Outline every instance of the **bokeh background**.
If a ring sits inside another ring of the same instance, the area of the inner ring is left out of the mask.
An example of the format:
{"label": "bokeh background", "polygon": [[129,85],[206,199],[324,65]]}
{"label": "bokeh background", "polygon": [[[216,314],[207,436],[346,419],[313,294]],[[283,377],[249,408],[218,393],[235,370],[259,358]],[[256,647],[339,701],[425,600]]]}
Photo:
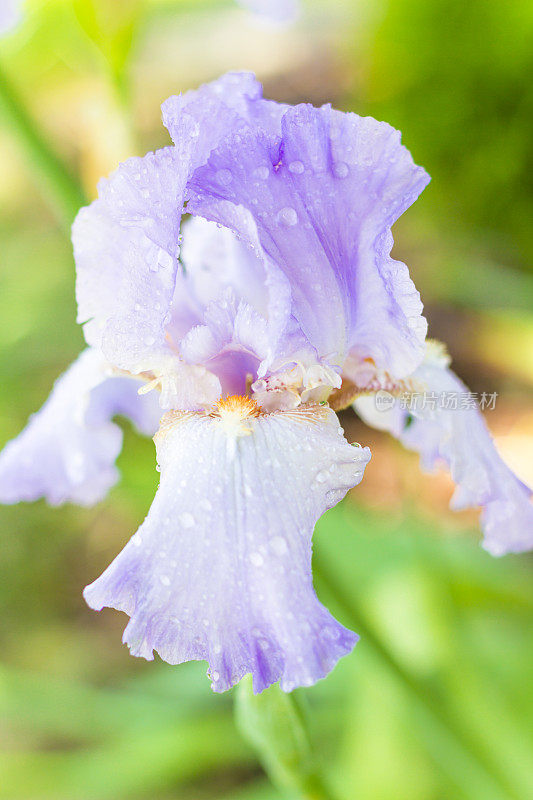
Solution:
{"label": "bokeh background", "polygon": [[[448,342],[458,372],[474,391],[498,392],[497,405],[486,416],[502,455],[524,479],[533,483],[533,138],[533,4],[528,0],[308,0],[296,24],[283,28],[260,20],[230,0],[29,0],[19,25],[0,40],[0,445],[15,435],[45,399],[54,380],[84,345],[75,321],[74,270],[68,227],[83,195],[93,198],[97,180],[127,157],[168,143],[158,110],[162,99],[235,68],[253,69],[264,82],[266,94],[279,101],[324,103],[386,120],[403,130],[403,141],[434,179],[422,197],[395,227],[395,255],[407,261],[425,302],[431,335]],[[317,760],[340,800],[525,800],[533,796],[533,669],[531,557],[493,559],[480,548],[476,512],[453,514],[447,508],[452,489],[447,475],[422,476],[415,456],[345,413],[343,423],[353,438],[370,445],[374,454],[362,484],[319,522],[314,547],[329,578],[315,577],[319,595],[341,621],[363,634],[357,648],[321,684],[298,693],[306,708]],[[124,423],[125,445],[119,463],[123,478],[104,503],[91,510],[35,504],[0,509],[0,799],[5,800],[209,800],[288,800],[266,779],[255,754],[234,726],[231,695],[212,695],[203,662],[176,667],[131,658],[120,640],[125,617],[108,609],[97,615],[85,606],[80,590],[106,567],[144,517],[157,484],[153,446]],[[44,139],[74,177],[70,197],[62,190],[62,170],[41,148]]]}

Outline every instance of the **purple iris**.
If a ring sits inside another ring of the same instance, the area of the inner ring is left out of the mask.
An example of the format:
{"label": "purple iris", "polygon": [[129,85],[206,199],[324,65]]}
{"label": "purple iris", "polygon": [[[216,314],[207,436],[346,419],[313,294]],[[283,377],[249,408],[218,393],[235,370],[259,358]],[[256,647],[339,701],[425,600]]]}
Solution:
{"label": "purple iris", "polygon": [[[316,520],[361,481],[370,453],[366,447],[348,445],[334,411],[355,403],[360,413],[422,452],[427,463],[446,460],[458,485],[457,505],[482,505],[486,547],[497,554],[533,546],[530,493],[501,462],[478,413],[421,415],[407,428],[407,415],[386,414],[377,420],[368,404],[380,388],[395,394],[415,381],[434,391],[458,382],[445,360],[431,357],[420,299],[405,265],[391,258],[391,226],[427,185],[428,175],[414,164],[397,131],[373,119],[305,105],[291,107],[265,100],[252,74],[228,74],[196,91],[166,100],[162,116],[175,144],[140,158],[129,159],[99,185],[99,198],[80,212],[73,228],[79,316],[89,347],[58,382],[47,404],[0,456],[0,499],[7,503],[44,496],[51,502],[96,502],[117,478],[114,462],[122,442],[113,415],[129,415],[141,431],[154,435],[161,481],[146,521],[100,578],[85,589],[86,600],[95,610],[109,605],[131,616],[123,637],[133,654],[152,659],[154,649],[169,663],[206,658],[213,689],[223,692],[251,671],[256,692],[279,680],[284,690],[315,683],[352,649],[357,637],[334,620],[314,594],[311,570],[311,539]],[[471,431],[475,447],[464,448],[464,426]],[[180,227],[184,208],[191,217]]]}

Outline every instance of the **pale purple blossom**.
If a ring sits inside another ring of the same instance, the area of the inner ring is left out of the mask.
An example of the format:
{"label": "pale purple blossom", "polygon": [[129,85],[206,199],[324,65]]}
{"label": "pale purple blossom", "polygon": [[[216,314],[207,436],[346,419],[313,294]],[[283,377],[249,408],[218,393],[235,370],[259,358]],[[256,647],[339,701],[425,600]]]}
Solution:
{"label": "pale purple blossom", "polygon": [[[131,616],[123,637],[133,654],[152,659],[154,650],[171,663],[206,658],[214,690],[223,691],[251,671],[256,692],[278,680],[285,690],[317,681],[354,645],[357,637],[339,625],[315,597],[311,572],[311,537],[316,520],[361,480],[370,456],[368,448],[348,445],[332,408],[347,407],[359,393],[397,387],[424,368],[426,325],[419,296],[403,263],[391,259],[391,226],[426,186],[429,176],[413,163],[396,130],[373,119],[305,105],[291,107],[266,100],[252,74],[229,74],[193,92],[170,98],[163,104],[163,119],[175,144],[124,163],[99,186],[99,198],[80,212],[72,230],[77,272],[78,317],[90,348],[60,381],[47,404],[0,457],[0,495],[8,502],[45,495],[51,502],[95,502],[116,479],[114,460],[120,447],[120,432],[110,417],[125,412],[147,433],[166,410],[155,438],[161,482],[146,521],[101,577],[84,590],[91,607],[113,606]],[[502,549],[522,549],[527,545],[522,502],[526,493],[509,480],[500,489],[505,502],[489,508],[493,495],[473,491],[468,501],[488,505],[486,535],[503,542]],[[476,456],[488,470],[496,461],[483,440]],[[193,217],[180,225],[184,209]],[[474,456],[467,469],[479,469]]]}

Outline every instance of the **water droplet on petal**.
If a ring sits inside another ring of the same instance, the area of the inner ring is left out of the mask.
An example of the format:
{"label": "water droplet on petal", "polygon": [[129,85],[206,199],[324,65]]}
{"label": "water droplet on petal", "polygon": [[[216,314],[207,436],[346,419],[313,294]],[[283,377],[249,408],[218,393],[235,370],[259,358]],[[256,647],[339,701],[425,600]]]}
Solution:
{"label": "water droplet on petal", "polygon": [[161,268],[171,270],[174,264],[174,260],[172,256],[167,251],[160,247],[158,254],[158,263]]}
{"label": "water droplet on petal", "polygon": [[327,477],[327,473],[324,471],[319,471],[316,476],[316,481],[319,483],[323,483],[325,482]]}
{"label": "water droplet on petal", "polygon": [[260,553],[256,552],[252,552],[249,556],[249,558],[251,562],[254,566],[261,566],[263,563],[263,557]]}
{"label": "water droplet on petal", "polygon": [[266,165],[262,165],[253,170],[253,177],[263,180],[265,180],[269,177],[270,171]]}
{"label": "water droplet on petal", "polygon": [[290,171],[295,174],[301,174],[303,173],[305,168],[303,163],[298,160],[294,160],[296,161],[291,162],[288,167],[289,171]]}
{"label": "water droplet on petal", "polygon": [[169,586],[171,582],[169,577],[166,575],[160,575],[159,578],[161,583],[165,586]]}
{"label": "water droplet on petal", "polygon": [[333,167],[333,172],[336,177],[341,178],[346,178],[349,173],[349,168],[347,164],[343,162],[336,162]]}
{"label": "water droplet on petal", "polygon": [[193,527],[195,521],[193,515],[188,512],[182,512],[178,518],[181,524],[185,528],[189,528]]}
{"label": "water droplet on petal", "polygon": [[148,347],[152,346],[155,342],[155,337],[149,335],[144,338],[144,344]]}
{"label": "water droplet on petal", "polygon": [[288,207],[283,207],[278,213],[277,218],[280,223],[290,227],[296,225],[298,221],[298,217],[296,212],[294,208]]}

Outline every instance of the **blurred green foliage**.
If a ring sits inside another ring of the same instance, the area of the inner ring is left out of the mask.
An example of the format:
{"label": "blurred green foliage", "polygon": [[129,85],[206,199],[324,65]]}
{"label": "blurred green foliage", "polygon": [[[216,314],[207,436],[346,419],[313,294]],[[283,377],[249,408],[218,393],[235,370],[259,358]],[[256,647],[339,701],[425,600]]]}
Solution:
{"label": "blurred green foliage", "polygon": [[[333,96],[338,105],[386,119],[403,130],[405,142],[434,178],[425,195],[398,226],[397,239],[423,292],[440,311],[461,305],[479,327],[488,308],[505,315],[523,313],[519,326],[501,330],[510,350],[532,320],[532,217],[533,5],[525,1],[404,0],[308,2],[293,33],[258,29],[230,2],[32,0],[21,28],[0,43],[0,63],[39,139],[28,146],[9,112],[0,139],[5,171],[0,194],[2,268],[0,274],[0,442],[14,436],[45,399],[53,381],[83,346],[75,321],[74,276],[71,250],[60,224],[62,203],[47,205],[63,189],[43,173],[39,157],[57,155],[91,196],[99,164],[164,143],[157,107],[164,96],[215,76],[202,63],[262,70],[277,99],[324,101]],[[320,521],[315,538],[317,591],[335,615],[363,636],[354,653],[343,659],[326,681],[296,694],[309,722],[312,753],[339,800],[522,800],[533,796],[532,752],[533,674],[531,562],[526,556],[493,560],[477,547],[478,532],[431,519],[408,500],[394,509],[362,506],[357,491]],[[49,508],[43,503],[1,509],[0,800],[118,800],[122,798],[288,800],[265,780],[258,759],[233,722],[233,696],[211,694],[203,663],[174,667],[132,659],[119,642],[125,619],[114,611],[95,614],[84,607],[80,590],[106,566],[147,512],[157,481],[152,443],[138,438],[124,422],[125,446],[119,462],[123,480],[97,509]],[[164,58],[188,44],[194,33],[195,63],[176,61],[176,74],[168,78]],[[240,52],[227,45],[230,30],[257,48],[257,62],[243,64]],[[524,408],[528,402],[528,379],[501,377]],[[267,69],[259,55],[266,49],[274,66]],[[82,131],[92,113],[96,121],[87,136]]]}

